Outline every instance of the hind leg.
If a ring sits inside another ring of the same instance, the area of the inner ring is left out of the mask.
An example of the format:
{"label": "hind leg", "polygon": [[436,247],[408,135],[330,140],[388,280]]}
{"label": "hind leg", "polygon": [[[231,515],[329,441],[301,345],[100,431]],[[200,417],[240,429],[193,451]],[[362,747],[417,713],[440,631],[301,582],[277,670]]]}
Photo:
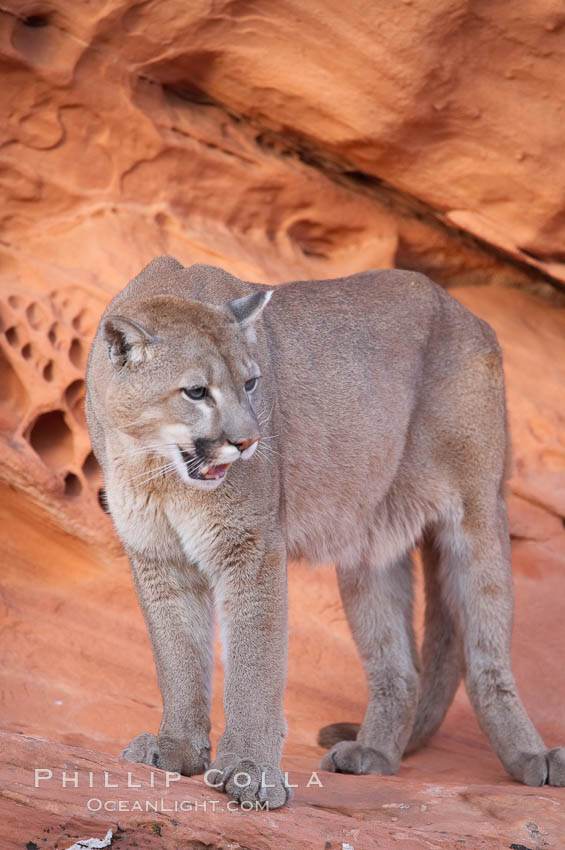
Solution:
{"label": "hind leg", "polygon": [[395,774],[413,726],[418,696],[418,662],[412,622],[413,604],[413,580],[411,556],[406,555],[386,568],[367,562],[362,563],[358,569],[336,567],[341,596],[350,627],[360,653],[367,677],[370,697],[364,720],[355,741],[342,741],[334,745],[321,761],[320,767],[328,771],[361,774],[370,773]]}
{"label": "hind leg", "polygon": [[506,509],[502,498],[497,494],[490,497],[483,491],[465,498],[462,516],[443,526],[439,538],[447,568],[444,573],[447,594],[463,642],[466,687],[480,725],[508,773],[515,779],[529,785],[565,785],[565,748],[547,749],[531,721],[520,699],[511,669],[510,651],[512,620],[513,594]]}

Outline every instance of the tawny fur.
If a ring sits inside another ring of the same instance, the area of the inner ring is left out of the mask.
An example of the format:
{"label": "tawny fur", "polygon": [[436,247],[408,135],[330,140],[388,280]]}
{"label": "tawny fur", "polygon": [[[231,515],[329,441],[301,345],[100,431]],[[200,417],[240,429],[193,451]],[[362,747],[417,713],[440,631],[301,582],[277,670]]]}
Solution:
{"label": "tawny fur", "polygon": [[[322,738],[331,748],[321,765],[333,771],[395,773],[403,753],[422,744],[440,726],[462,674],[482,728],[511,777],[528,784],[565,784],[565,749],[547,750],[520,701],[510,667],[512,595],[507,518],[503,493],[508,441],[501,351],[492,330],[424,276],[406,271],[372,271],[337,280],[289,283],[279,287],[267,307],[266,287],[241,281],[219,269],[200,265],[184,268],[170,257],[154,259],[108,306],[91,350],[87,379],[87,417],[95,453],[103,468],[109,508],[130,559],[137,593],[147,621],[163,699],[163,717],[159,733],[138,735],[124,752],[126,758],[189,774],[202,772],[210,762],[209,719],[214,607],[220,614],[226,665],[224,696],[226,725],[213,765],[219,786],[235,799],[282,805],[289,796],[279,766],[286,729],[282,707],[287,653],[286,557],[335,563],[345,610],[366,671],[370,698],[361,728],[340,727],[341,739]],[[411,549],[422,543],[428,600],[421,672],[413,633]],[[235,460],[222,484],[195,484],[189,476],[179,448],[216,464]],[[180,390],[195,383],[210,386],[207,401],[190,401]],[[249,396],[243,387],[256,370],[262,374],[257,391]],[[259,447],[241,453],[235,446],[260,436]],[[243,789],[234,778],[239,770],[250,776]]]}

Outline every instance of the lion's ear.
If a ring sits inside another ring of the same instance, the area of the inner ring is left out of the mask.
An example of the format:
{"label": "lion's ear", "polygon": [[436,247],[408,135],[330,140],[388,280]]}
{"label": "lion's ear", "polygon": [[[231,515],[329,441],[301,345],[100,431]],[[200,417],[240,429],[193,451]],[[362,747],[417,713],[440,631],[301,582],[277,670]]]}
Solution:
{"label": "lion's ear", "polygon": [[156,340],[141,324],[132,319],[117,315],[110,315],[103,320],[102,325],[103,334],[108,346],[108,354],[113,365],[117,368],[121,368],[127,363],[136,364],[147,360],[151,355],[151,347]]}
{"label": "lion's ear", "polygon": [[253,325],[262,312],[273,295],[274,290],[262,290],[243,297],[230,301],[226,305],[237,321],[240,328],[246,331],[246,335],[251,341],[255,341],[255,334]]}

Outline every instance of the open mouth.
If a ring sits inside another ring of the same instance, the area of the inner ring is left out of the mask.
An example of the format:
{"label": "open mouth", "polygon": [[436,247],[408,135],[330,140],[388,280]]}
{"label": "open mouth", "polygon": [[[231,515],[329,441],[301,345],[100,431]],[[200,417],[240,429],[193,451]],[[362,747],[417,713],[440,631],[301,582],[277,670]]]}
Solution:
{"label": "open mouth", "polygon": [[189,477],[195,480],[220,480],[224,478],[231,463],[215,465],[208,463],[187,451],[179,448]]}

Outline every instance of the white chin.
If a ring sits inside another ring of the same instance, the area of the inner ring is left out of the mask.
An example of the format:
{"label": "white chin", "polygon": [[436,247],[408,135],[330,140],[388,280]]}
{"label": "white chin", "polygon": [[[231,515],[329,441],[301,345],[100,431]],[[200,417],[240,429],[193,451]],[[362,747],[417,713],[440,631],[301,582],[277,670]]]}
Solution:
{"label": "white chin", "polygon": [[224,482],[225,478],[217,479],[193,479],[185,473],[182,480],[189,485],[201,490],[212,490],[217,488]]}
{"label": "white chin", "polygon": [[258,440],[251,445],[251,447],[245,450],[241,454],[241,458],[244,460],[249,460],[254,454],[258,446]]}

